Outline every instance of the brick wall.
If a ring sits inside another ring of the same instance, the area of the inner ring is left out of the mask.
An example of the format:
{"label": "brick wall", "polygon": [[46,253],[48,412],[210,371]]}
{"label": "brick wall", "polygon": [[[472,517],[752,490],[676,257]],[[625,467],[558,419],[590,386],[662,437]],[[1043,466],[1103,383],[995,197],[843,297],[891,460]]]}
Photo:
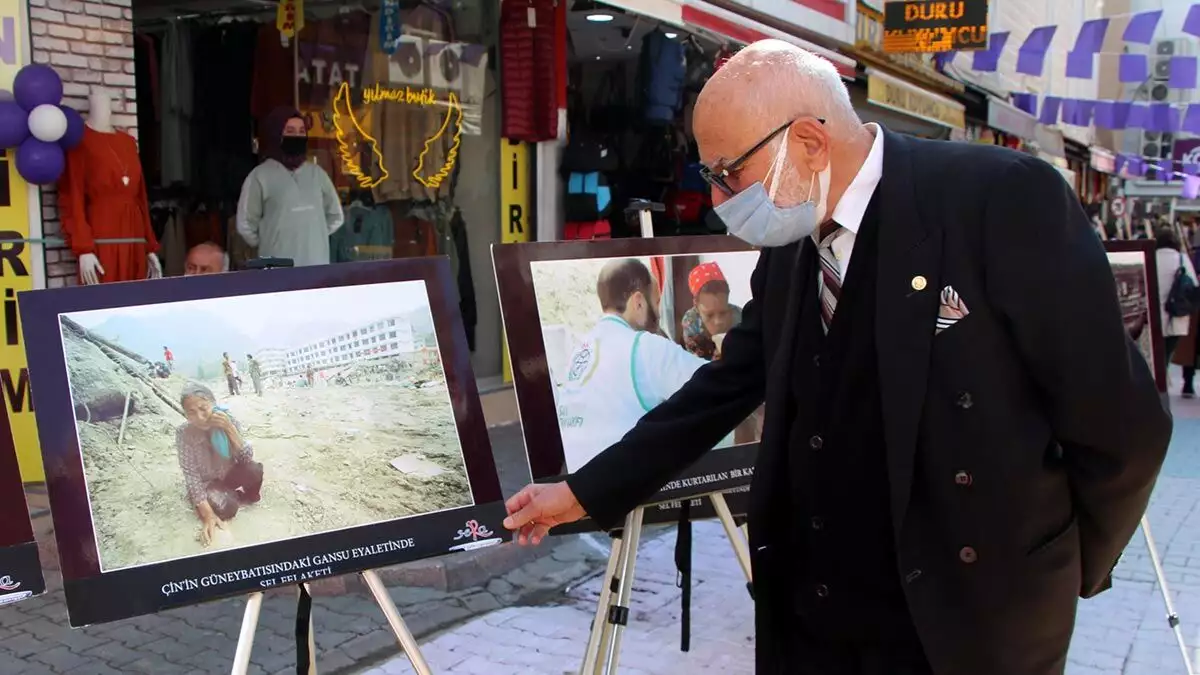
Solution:
{"label": "brick wall", "polygon": [[[33,62],[52,65],[64,81],[64,103],[86,114],[91,86],[103,86],[113,92],[113,125],[137,137],[135,73],[131,0],[29,0],[29,13],[32,37],[31,41]],[[46,247],[46,275],[49,288],[76,283],[76,261],[69,249]],[[56,190],[51,187],[42,190],[43,231],[45,237],[62,237],[58,213]]]}

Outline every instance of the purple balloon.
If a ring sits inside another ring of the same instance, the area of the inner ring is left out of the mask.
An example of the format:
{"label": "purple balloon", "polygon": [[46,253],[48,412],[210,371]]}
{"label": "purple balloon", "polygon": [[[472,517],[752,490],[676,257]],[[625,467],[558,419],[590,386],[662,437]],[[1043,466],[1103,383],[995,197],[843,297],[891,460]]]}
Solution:
{"label": "purple balloon", "polygon": [[28,115],[16,102],[9,101],[0,103],[0,150],[18,147],[30,134],[28,126]]}
{"label": "purple balloon", "polygon": [[57,181],[65,168],[65,156],[61,147],[56,143],[49,143],[30,137],[19,146],[16,153],[16,167],[18,172],[27,182],[38,185],[48,185]]}
{"label": "purple balloon", "polygon": [[43,64],[32,64],[21,67],[13,81],[13,91],[15,99],[27,113],[39,105],[46,104],[56,105],[61,101],[63,94],[63,85],[60,77],[52,68]]}
{"label": "purple balloon", "polygon": [[83,139],[85,126],[84,121],[79,113],[75,110],[67,106],[59,106],[67,119],[67,129],[63,136],[58,142],[61,147],[65,150],[70,150],[77,146]]}

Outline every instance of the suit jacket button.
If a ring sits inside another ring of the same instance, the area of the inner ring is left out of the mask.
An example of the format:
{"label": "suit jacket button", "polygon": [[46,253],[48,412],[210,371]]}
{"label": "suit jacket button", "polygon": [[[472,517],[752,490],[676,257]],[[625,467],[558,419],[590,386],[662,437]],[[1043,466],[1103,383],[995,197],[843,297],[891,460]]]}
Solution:
{"label": "suit jacket button", "polygon": [[958,407],[965,410],[970,409],[973,405],[973,400],[970,392],[960,392],[956,395],[955,404]]}
{"label": "suit jacket button", "polygon": [[905,581],[910,584],[914,582],[922,575],[922,571],[919,569],[914,569],[908,573],[905,577]]}
{"label": "suit jacket button", "polygon": [[954,480],[956,485],[967,487],[971,486],[973,482],[973,476],[968,472],[964,470],[960,470],[955,475]]}
{"label": "suit jacket button", "polygon": [[823,584],[818,584],[815,588],[816,595],[820,598],[827,598],[829,595],[829,590],[827,586]]}
{"label": "suit jacket button", "polygon": [[820,365],[820,355],[819,354],[815,355],[814,354],[812,361],[814,366],[819,367]]}
{"label": "suit jacket button", "polygon": [[978,558],[978,555],[974,547],[967,546],[960,549],[959,553],[959,557],[962,562],[966,564],[971,564],[976,562]]}
{"label": "suit jacket button", "polygon": [[822,437],[818,435],[813,435],[810,439],[809,443],[811,448],[815,450],[820,450],[823,446],[823,441]]}
{"label": "suit jacket button", "polygon": [[811,528],[814,530],[819,530],[823,529],[823,519],[819,517],[812,517],[810,521]]}

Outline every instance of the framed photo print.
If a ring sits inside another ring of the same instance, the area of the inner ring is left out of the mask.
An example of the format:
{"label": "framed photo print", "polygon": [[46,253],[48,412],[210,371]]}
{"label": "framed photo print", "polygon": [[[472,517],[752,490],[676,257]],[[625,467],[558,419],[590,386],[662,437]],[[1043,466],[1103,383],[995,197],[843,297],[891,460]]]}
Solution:
{"label": "framed photo print", "polygon": [[27,292],[20,299],[42,447],[71,624],[79,626],[498,542],[503,504],[460,316],[449,291],[453,286],[448,259],[426,258],[246,272]]}
{"label": "framed photo print", "polygon": [[38,549],[31,522],[17,459],[8,411],[6,406],[0,416],[0,605],[8,604],[42,594],[45,589]]}
{"label": "framed photo print", "polygon": [[[730,237],[673,237],[669,238],[503,245],[492,248],[501,307],[531,472],[535,480],[554,480],[574,471],[621,438],[646,413],[680,389],[700,367],[719,357],[724,335],[741,320],[742,308],[750,297],[750,277],[758,258],[758,251]],[[761,432],[761,409],[736,428],[713,450],[656,495],[652,503],[682,499],[749,484]]]}
{"label": "framed photo print", "polygon": [[1138,346],[1150,367],[1160,391],[1167,392],[1167,365],[1165,356],[1156,259],[1156,243],[1152,240],[1106,241],[1104,244],[1116,283],[1119,301],[1127,331]]}

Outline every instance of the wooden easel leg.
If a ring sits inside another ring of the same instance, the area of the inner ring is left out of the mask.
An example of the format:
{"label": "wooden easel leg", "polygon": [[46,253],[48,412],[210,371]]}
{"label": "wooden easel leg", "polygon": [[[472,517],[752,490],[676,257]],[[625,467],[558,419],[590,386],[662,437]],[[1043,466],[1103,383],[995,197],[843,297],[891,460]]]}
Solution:
{"label": "wooden easel leg", "polygon": [[722,524],[740,565],[748,582],[752,582],[752,570],[748,543],[748,539],[743,537],[743,530],[738,527],[722,493],[713,493],[708,495]]}
{"label": "wooden easel leg", "polygon": [[371,570],[361,571],[361,576],[367,585],[387,620],[402,649],[408,657],[417,675],[432,675],[432,672],[420,651],[418,643],[406,625],[385,586],[375,571]]}
{"label": "wooden easel leg", "polygon": [[259,592],[252,594],[248,597],[240,631],[233,664],[230,675],[246,675],[248,672],[253,643],[263,599],[263,593]]}

